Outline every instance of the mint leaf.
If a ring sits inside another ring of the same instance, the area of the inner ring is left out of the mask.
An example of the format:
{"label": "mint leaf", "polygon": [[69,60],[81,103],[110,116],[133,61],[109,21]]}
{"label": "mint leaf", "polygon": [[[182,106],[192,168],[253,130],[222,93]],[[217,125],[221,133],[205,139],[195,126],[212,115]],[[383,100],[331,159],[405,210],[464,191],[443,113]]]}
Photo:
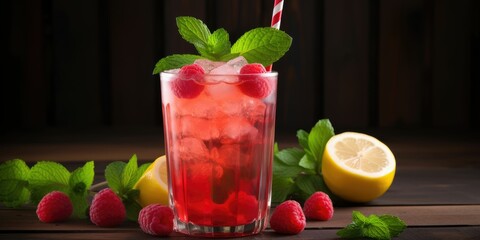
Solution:
{"label": "mint leaf", "polygon": [[402,231],[403,232],[406,227],[406,225],[404,221],[403,221],[399,218],[395,216],[389,215],[382,215],[378,217],[383,221],[383,222],[387,224],[391,237],[395,237],[399,235]]}
{"label": "mint leaf", "polygon": [[[88,161],[90,162],[85,163],[83,167],[78,168],[72,172],[70,177],[69,180],[69,185],[72,191],[78,193],[82,193],[89,189],[93,182],[95,173],[94,170],[94,162],[92,161]],[[79,189],[78,186],[82,186]]]}
{"label": "mint leaf", "polygon": [[363,237],[362,229],[362,225],[351,223],[344,228],[338,231],[337,232],[336,234],[342,238],[359,238]]}
{"label": "mint leaf", "polygon": [[278,151],[279,153],[279,149],[278,144],[276,141],[274,144],[274,148],[273,151],[275,155]]}
{"label": "mint leaf", "polygon": [[352,219],[354,223],[359,224],[363,224],[367,221],[367,217],[360,212],[358,211],[353,211],[352,214]]}
{"label": "mint leaf", "polygon": [[298,130],[296,135],[300,146],[305,149],[309,149],[308,143],[308,139],[309,133],[303,130]]}
{"label": "mint leaf", "polygon": [[281,58],[289,49],[292,42],[292,38],[284,32],[270,27],[266,27],[264,28],[258,28],[248,31],[235,42],[231,48],[231,53],[237,53],[245,58],[250,63],[260,63],[267,66]]}
{"label": "mint leaf", "polygon": [[300,175],[295,179],[295,183],[301,191],[302,191],[308,196],[316,192],[315,184],[312,182],[316,180],[311,177],[314,177],[316,175]]}
{"label": "mint leaf", "polygon": [[89,204],[87,200],[88,195],[86,191],[85,193],[70,193],[69,196],[73,206],[73,210],[72,217],[75,218],[85,219],[87,216],[87,209],[89,208]]}
{"label": "mint leaf", "polygon": [[138,221],[138,217],[139,213],[142,208],[136,201],[130,201],[128,202],[124,202],[124,203],[126,210],[127,219],[131,221]]}
{"label": "mint leaf", "polygon": [[219,60],[225,62],[226,62],[239,56],[241,55],[238,53],[229,53],[227,54],[226,54],[222,56],[221,56]]}
{"label": "mint leaf", "polygon": [[209,36],[208,41],[208,47],[207,52],[200,52],[202,56],[209,56],[209,59],[216,60],[220,60],[222,56],[226,55],[230,53],[231,43],[229,39],[229,35],[227,31],[225,29],[221,28],[215,31]]}
{"label": "mint leaf", "polygon": [[118,194],[123,191],[122,178],[122,174],[126,164],[125,162],[116,161],[109,164],[108,164],[105,170],[105,177],[108,185],[110,189]]}
{"label": "mint leaf", "polygon": [[135,175],[135,183],[137,182],[146,170],[152,163],[145,163],[143,164],[139,167],[138,168]]}
{"label": "mint leaf", "polygon": [[288,148],[290,149],[286,149],[282,150],[275,154],[275,158],[276,158],[283,163],[287,165],[294,166],[298,165],[299,161],[304,154],[303,150],[296,148]]}
{"label": "mint leaf", "polygon": [[316,170],[317,166],[317,162],[316,160],[310,152],[305,152],[305,153],[301,159],[300,160],[298,164],[302,167],[311,170]]}
{"label": "mint leaf", "polygon": [[361,238],[365,236],[363,232],[364,230],[364,226],[367,220],[367,219],[363,214],[358,211],[353,211],[352,214],[352,223],[351,223],[344,228],[336,232],[337,235],[343,238]]}
{"label": "mint leaf", "polygon": [[87,196],[88,198],[88,190],[92,184],[95,175],[94,170],[94,161],[89,161],[82,167],[78,168],[71,173],[69,180],[69,186],[70,190],[68,194],[72,202],[73,208],[73,216],[79,218],[86,218],[86,211],[89,206]]}
{"label": "mint leaf", "polygon": [[118,161],[110,163],[105,170],[105,177],[107,181],[108,185],[122,200],[127,212],[127,218],[133,221],[137,221],[139,210],[140,212],[141,208],[136,201],[139,195],[139,190],[133,188],[135,184],[149,166],[151,163],[142,164],[139,168],[138,166],[137,157],[135,153],[127,163]]}
{"label": "mint leaf", "polygon": [[127,217],[127,219],[133,221],[137,221],[139,212],[142,208],[136,201],[137,197],[138,199],[139,193],[140,191],[136,189],[131,189],[123,195],[123,202],[126,209]]}
{"label": "mint leaf", "polygon": [[305,175],[300,175],[295,179],[295,183],[299,189],[303,192],[307,199],[310,195],[311,195],[317,191],[321,191],[326,193],[330,195],[331,196],[330,192],[324,183],[323,178],[322,179],[319,175],[313,174],[303,174]]}
{"label": "mint leaf", "polygon": [[177,17],[176,20],[178,30],[183,39],[190,43],[194,45],[198,52],[204,52],[208,51],[208,44],[209,38],[211,34],[208,28],[201,20],[191,17],[186,16],[184,17]]}
{"label": "mint leaf", "polygon": [[192,17],[177,17],[176,21],[180,35],[188,42],[193,44],[198,52],[203,57],[207,58],[211,60],[220,60],[222,56],[230,53],[231,44],[229,40],[229,34],[225,29],[221,28],[211,33],[207,26],[200,20]]}
{"label": "mint leaf", "polygon": [[289,166],[275,158],[274,160],[273,169],[273,175],[276,176],[284,178],[291,178],[295,177],[300,173],[304,171],[304,170],[302,167],[298,166]]}
{"label": "mint leaf", "polygon": [[20,186],[19,186],[18,190],[13,193],[12,198],[3,201],[3,204],[7,207],[16,208],[21,207],[21,206],[30,202],[31,194],[27,187],[26,187],[22,185]]}
{"label": "mint leaf", "polygon": [[203,58],[201,56],[189,54],[174,54],[161,59],[157,62],[153,71],[153,74],[157,74],[166,70],[180,68],[185,65],[191,64],[197,59]]}
{"label": "mint leaf", "polygon": [[27,187],[28,187],[29,168],[23,160],[19,159],[13,159],[0,164],[0,202],[10,207],[18,207],[28,202],[30,198],[30,192]]}
{"label": "mint leaf", "polygon": [[130,159],[124,169],[122,173],[122,177],[121,179],[123,187],[128,191],[129,190],[133,187],[136,182],[137,179],[135,179],[137,170],[138,169],[137,158],[136,154],[134,154]]}
{"label": "mint leaf", "polygon": [[28,182],[31,192],[31,199],[35,204],[39,202],[43,196],[52,191],[60,191],[68,194],[70,173],[64,166],[60,164],[55,162],[46,161],[42,161],[37,163],[31,168]]}
{"label": "mint leaf", "polygon": [[326,144],[331,137],[334,136],[334,130],[329,120],[327,119],[322,119],[316,123],[316,125],[312,128],[308,137],[308,145],[311,152],[314,157],[317,161],[318,173],[321,173],[321,161],[323,156],[323,152]]}
{"label": "mint leaf", "polygon": [[357,211],[352,211],[352,222],[344,228],[338,231],[337,235],[343,238],[367,238],[379,240],[385,240],[390,239],[399,235],[406,227],[405,223],[397,217],[389,215],[383,215],[379,217],[373,214],[366,217],[361,213]]}
{"label": "mint leaf", "polygon": [[272,202],[276,203],[280,203],[284,201],[291,192],[292,188],[293,187],[295,183],[292,179],[293,178],[285,178],[277,176],[273,176],[272,181]]}
{"label": "mint leaf", "polygon": [[367,220],[363,226],[363,233],[364,237],[367,237],[380,240],[387,240],[391,239],[390,233],[387,224],[382,221],[378,216],[374,215],[370,215],[367,219]]}

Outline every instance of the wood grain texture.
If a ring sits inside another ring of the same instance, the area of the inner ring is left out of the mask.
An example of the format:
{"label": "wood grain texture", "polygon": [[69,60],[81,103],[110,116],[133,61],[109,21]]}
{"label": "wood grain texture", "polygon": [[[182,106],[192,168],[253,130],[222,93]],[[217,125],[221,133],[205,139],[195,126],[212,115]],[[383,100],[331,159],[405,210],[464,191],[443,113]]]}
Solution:
{"label": "wood grain texture", "polygon": [[[336,207],[334,217],[328,221],[307,221],[306,229],[340,229],[352,222],[352,211],[358,211],[367,216],[371,214],[379,215],[388,214],[397,216],[403,220],[409,227],[433,227],[476,226],[480,226],[480,205],[466,205],[462,206],[372,206]],[[40,231],[46,232],[53,231],[71,231],[80,230],[86,232],[92,231],[101,232],[106,232],[111,231],[114,229],[103,228],[99,228],[86,219],[82,220],[81,219],[69,220],[65,222],[53,224],[46,224],[39,221],[36,215],[34,207],[30,209],[0,209],[0,233],[3,231]],[[139,229],[137,223],[131,222],[124,222],[118,230],[118,232],[125,232]]]}
{"label": "wood grain texture", "polygon": [[[365,204],[348,203],[339,203],[335,205],[334,217],[328,221],[307,221],[306,229],[298,235],[279,235],[269,228],[261,234],[243,239],[338,239],[336,232],[351,222],[352,211],[359,211],[366,215],[373,214],[390,214],[398,216],[407,223],[408,227],[397,239],[478,239],[480,235],[480,197],[478,193],[480,166],[478,159],[480,155],[480,140],[476,134],[459,134],[414,132],[388,132],[383,131],[379,133],[371,132],[390,146],[397,159],[397,170],[394,183],[384,196]],[[9,142],[0,141],[0,161],[8,160],[7,155],[15,152],[28,155],[27,163],[30,167],[38,160],[47,157],[51,160],[59,161],[71,171],[83,165],[90,157],[95,158],[95,184],[104,181],[104,169],[111,161],[127,161],[132,151],[137,151],[141,163],[151,161],[147,156],[156,156],[163,147],[157,147],[159,136],[152,131],[134,131],[127,135],[122,131],[115,134],[104,130],[88,134],[80,133],[67,135],[63,132],[52,134],[28,135],[16,138],[11,137]],[[35,212],[35,206],[31,205],[18,209],[10,209],[0,205],[0,239],[147,239],[154,238],[143,233],[135,222],[126,222],[116,228],[98,228],[87,220],[73,219],[61,223],[47,224],[39,221]],[[170,238],[175,239],[187,239],[183,236],[174,232]],[[281,145],[294,145],[296,139],[292,138]]]}
{"label": "wood grain texture", "polygon": [[[138,230],[133,231],[122,231],[118,233],[102,231],[103,232],[63,232],[53,233],[49,232],[45,233],[31,233],[27,232],[15,233],[0,233],[0,237],[3,239],[61,239],[158,239],[160,238],[148,235]],[[395,238],[399,240],[423,239],[436,240],[464,239],[473,240],[477,239],[480,234],[480,227],[437,228],[433,227],[424,227],[420,228],[407,228],[400,236]],[[256,236],[244,237],[240,239],[291,239],[314,240],[322,239],[329,240],[337,240],[340,238],[336,235],[337,229],[308,230],[308,229],[297,235],[286,235],[278,234],[270,230],[268,230]],[[191,239],[191,238],[177,234],[173,234],[167,239]]]}

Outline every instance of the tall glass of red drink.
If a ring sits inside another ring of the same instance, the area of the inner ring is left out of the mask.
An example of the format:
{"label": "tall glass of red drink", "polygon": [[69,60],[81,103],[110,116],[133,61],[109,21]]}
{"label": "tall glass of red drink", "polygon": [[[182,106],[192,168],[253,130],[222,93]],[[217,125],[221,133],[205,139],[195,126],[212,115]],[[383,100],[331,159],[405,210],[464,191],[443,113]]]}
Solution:
{"label": "tall glass of red drink", "polygon": [[[256,234],[263,230],[267,224],[271,197],[272,169],[276,100],[277,72],[254,74],[216,74],[208,71],[197,79],[183,79],[177,71],[161,72],[161,90],[169,185],[169,200],[175,216],[175,230],[191,236],[214,237],[235,237]],[[262,94],[251,93],[242,83],[260,78],[268,89]],[[194,94],[185,90],[192,85],[188,81],[195,82],[196,89],[192,90]],[[181,91],[187,91],[187,94],[179,94],[179,83]]]}

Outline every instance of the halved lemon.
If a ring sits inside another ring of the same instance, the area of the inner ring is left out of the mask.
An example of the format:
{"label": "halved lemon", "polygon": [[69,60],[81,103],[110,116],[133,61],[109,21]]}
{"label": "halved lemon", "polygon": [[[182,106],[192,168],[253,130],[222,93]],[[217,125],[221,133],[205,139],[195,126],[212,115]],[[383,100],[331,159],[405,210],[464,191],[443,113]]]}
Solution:
{"label": "halved lemon", "polygon": [[155,160],[146,170],[134,186],[134,188],[140,190],[140,193],[138,199],[138,203],[143,207],[147,206],[154,203],[159,203],[163,205],[168,205],[168,187],[167,166],[165,154]]}
{"label": "halved lemon", "polygon": [[356,202],[367,202],[377,198],[384,194],[390,187],[394,178],[396,167],[396,162],[393,154],[387,146],[377,139],[371,136],[365,134],[352,132],[346,132],[334,136],[327,142],[322,159],[322,173],[326,184],[333,193],[345,200]]}

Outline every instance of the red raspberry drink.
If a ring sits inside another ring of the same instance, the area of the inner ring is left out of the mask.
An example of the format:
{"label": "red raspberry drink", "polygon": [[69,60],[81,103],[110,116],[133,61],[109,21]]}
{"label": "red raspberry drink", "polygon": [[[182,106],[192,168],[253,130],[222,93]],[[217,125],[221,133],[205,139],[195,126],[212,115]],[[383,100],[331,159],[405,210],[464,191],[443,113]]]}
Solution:
{"label": "red raspberry drink", "polygon": [[223,65],[205,60],[196,61],[200,64],[186,65],[177,71],[161,72],[162,103],[169,179],[170,204],[174,210],[176,231],[194,236],[215,237],[234,237],[260,233],[267,224],[270,204],[275,117],[277,73],[266,73],[263,67],[247,65],[243,58],[236,58]]}

